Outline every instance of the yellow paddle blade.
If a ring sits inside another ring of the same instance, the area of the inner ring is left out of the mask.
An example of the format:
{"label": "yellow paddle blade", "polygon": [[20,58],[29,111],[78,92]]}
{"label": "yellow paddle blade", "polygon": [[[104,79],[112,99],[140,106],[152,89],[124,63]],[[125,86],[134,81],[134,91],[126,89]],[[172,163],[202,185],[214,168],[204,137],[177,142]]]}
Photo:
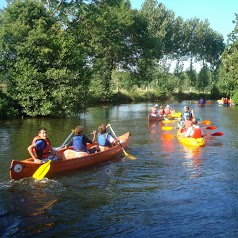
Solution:
{"label": "yellow paddle blade", "polygon": [[173,128],[174,127],[166,126],[162,126],[161,129],[164,130],[172,130]]}
{"label": "yellow paddle blade", "polygon": [[129,154],[125,151],[123,147],[122,146],[123,153],[124,151],[125,156],[132,160],[136,160],[137,159],[133,156]]}
{"label": "yellow paddle blade", "polygon": [[50,168],[50,166],[51,160],[48,161],[48,162],[41,165],[36,171],[33,175],[33,178],[39,180],[43,179],[45,175],[46,175]]}

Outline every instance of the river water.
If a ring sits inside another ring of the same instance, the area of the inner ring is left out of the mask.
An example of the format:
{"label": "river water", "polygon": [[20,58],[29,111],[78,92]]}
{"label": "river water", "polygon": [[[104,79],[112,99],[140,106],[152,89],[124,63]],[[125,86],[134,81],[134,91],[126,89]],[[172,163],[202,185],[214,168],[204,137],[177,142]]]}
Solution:
{"label": "river water", "polygon": [[[161,139],[162,132],[176,135],[176,123],[171,131],[161,131],[162,122],[148,123],[147,116],[152,104],[134,104],[104,107],[90,108],[86,114],[79,119],[26,119],[0,122],[0,157],[1,163],[0,172],[0,237],[126,237],[130,238],[161,237],[238,237],[238,154],[237,127],[238,107],[221,107],[215,102],[201,109],[195,104],[189,104],[190,108],[194,110],[195,116],[210,120],[217,130],[224,132],[223,136],[211,136],[206,146],[202,148],[194,149],[181,145],[176,138],[165,140]],[[52,178],[35,181],[31,178],[15,181],[9,179],[9,169],[11,160],[16,159],[20,160],[28,157],[27,148],[39,127],[46,127],[53,146],[59,147],[75,126],[84,125],[86,135],[96,129],[100,123],[110,123],[117,135],[130,131],[131,135],[129,146],[126,151],[138,159],[131,160],[123,154],[109,162],[84,169],[63,173]],[[170,104],[177,111],[182,111],[183,106],[190,102]],[[216,132],[204,130],[211,133]]]}

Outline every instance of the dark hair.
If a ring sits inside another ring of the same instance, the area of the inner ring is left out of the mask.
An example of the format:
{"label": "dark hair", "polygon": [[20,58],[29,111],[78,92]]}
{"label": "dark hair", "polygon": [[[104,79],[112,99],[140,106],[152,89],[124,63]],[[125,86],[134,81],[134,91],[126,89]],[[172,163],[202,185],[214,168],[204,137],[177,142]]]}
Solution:
{"label": "dark hair", "polygon": [[38,135],[42,130],[47,132],[47,129],[44,127],[40,128],[38,131]]}

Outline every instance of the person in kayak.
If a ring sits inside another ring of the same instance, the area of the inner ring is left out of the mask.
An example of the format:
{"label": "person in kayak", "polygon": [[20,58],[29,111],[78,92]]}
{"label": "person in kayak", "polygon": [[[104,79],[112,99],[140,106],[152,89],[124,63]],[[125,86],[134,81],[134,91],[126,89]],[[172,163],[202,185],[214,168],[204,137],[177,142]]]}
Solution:
{"label": "person in kayak", "polygon": [[93,144],[96,140],[96,131],[93,131],[93,139],[91,140],[85,135],[83,134],[84,130],[85,129],[81,126],[77,126],[74,131],[75,131],[75,135],[72,139],[65,147],[68,148],[69,146],[73,146],[74,151],[79,152],[85,152],[89,154],[92,154],[99,151],[99,147],[97,146],[93,146],[92,148],[88,149],[87,148],[87,144]]}
{"label": "person in kayak", "polygon": [[105,124],[101,124],[98,128],[97,140],[100,147],[100,149],[107,147],[112,147],[113,145],[116,141],[117,140],[113,138],[111,134],[106,132],[107,126]]}
{"label": "person in kayak", "polygon": [[188,115],[187,114],[186,119],[184,122],[183,127],[182,127],[184,132],[186,132],[188,128],[190,128],[193,124],[191,118],[191,117],[192,116]]}
{"label": "person in kayak", "polygon": [[184,137],[200,138],[204,136],[204,133],[201,127],[199,126],[196,118],[192,118],[192,126],[188,128],[186,132],[183,134],[183,138]]}
{"label": "person in kayak", "polygon": [[193,111],[194,110],[190,111],[188,106],[184,106],[184,111],[181,115],[181,116],[180,120],[185,121],[186,120],[186,116],[189,115],[192,119],[194,116]]}
{"label": "person in kayak", "polygon": [[199,100],[199,103],[197,104],[203,105],[201,104],[206,104],[206,100],[205,99],[201,97]]}
{"label": "person in kayak", "polygon": [[29,153],[36,163],[40,164],[40,163],[48,161],[50,159],[56,160],[59,159],[65,159],[58,151],[53,149],[51,146],[50,140],[48,138],[47,128],[40,128],[38,131],[38,132],[37,136],[34,137],[32,143],[28,148],[28,151]]}

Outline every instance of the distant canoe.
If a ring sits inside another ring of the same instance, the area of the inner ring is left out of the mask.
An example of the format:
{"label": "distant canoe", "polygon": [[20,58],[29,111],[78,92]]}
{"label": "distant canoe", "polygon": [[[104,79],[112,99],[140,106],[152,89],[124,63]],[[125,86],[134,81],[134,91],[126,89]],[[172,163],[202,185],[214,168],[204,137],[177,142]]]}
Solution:
{"label": "distant canoe", "polygon": [[152,116],[150,113],[148,116],[148,121],[160,121],[164,120],[164,117],[159,115],[156,116]]}

